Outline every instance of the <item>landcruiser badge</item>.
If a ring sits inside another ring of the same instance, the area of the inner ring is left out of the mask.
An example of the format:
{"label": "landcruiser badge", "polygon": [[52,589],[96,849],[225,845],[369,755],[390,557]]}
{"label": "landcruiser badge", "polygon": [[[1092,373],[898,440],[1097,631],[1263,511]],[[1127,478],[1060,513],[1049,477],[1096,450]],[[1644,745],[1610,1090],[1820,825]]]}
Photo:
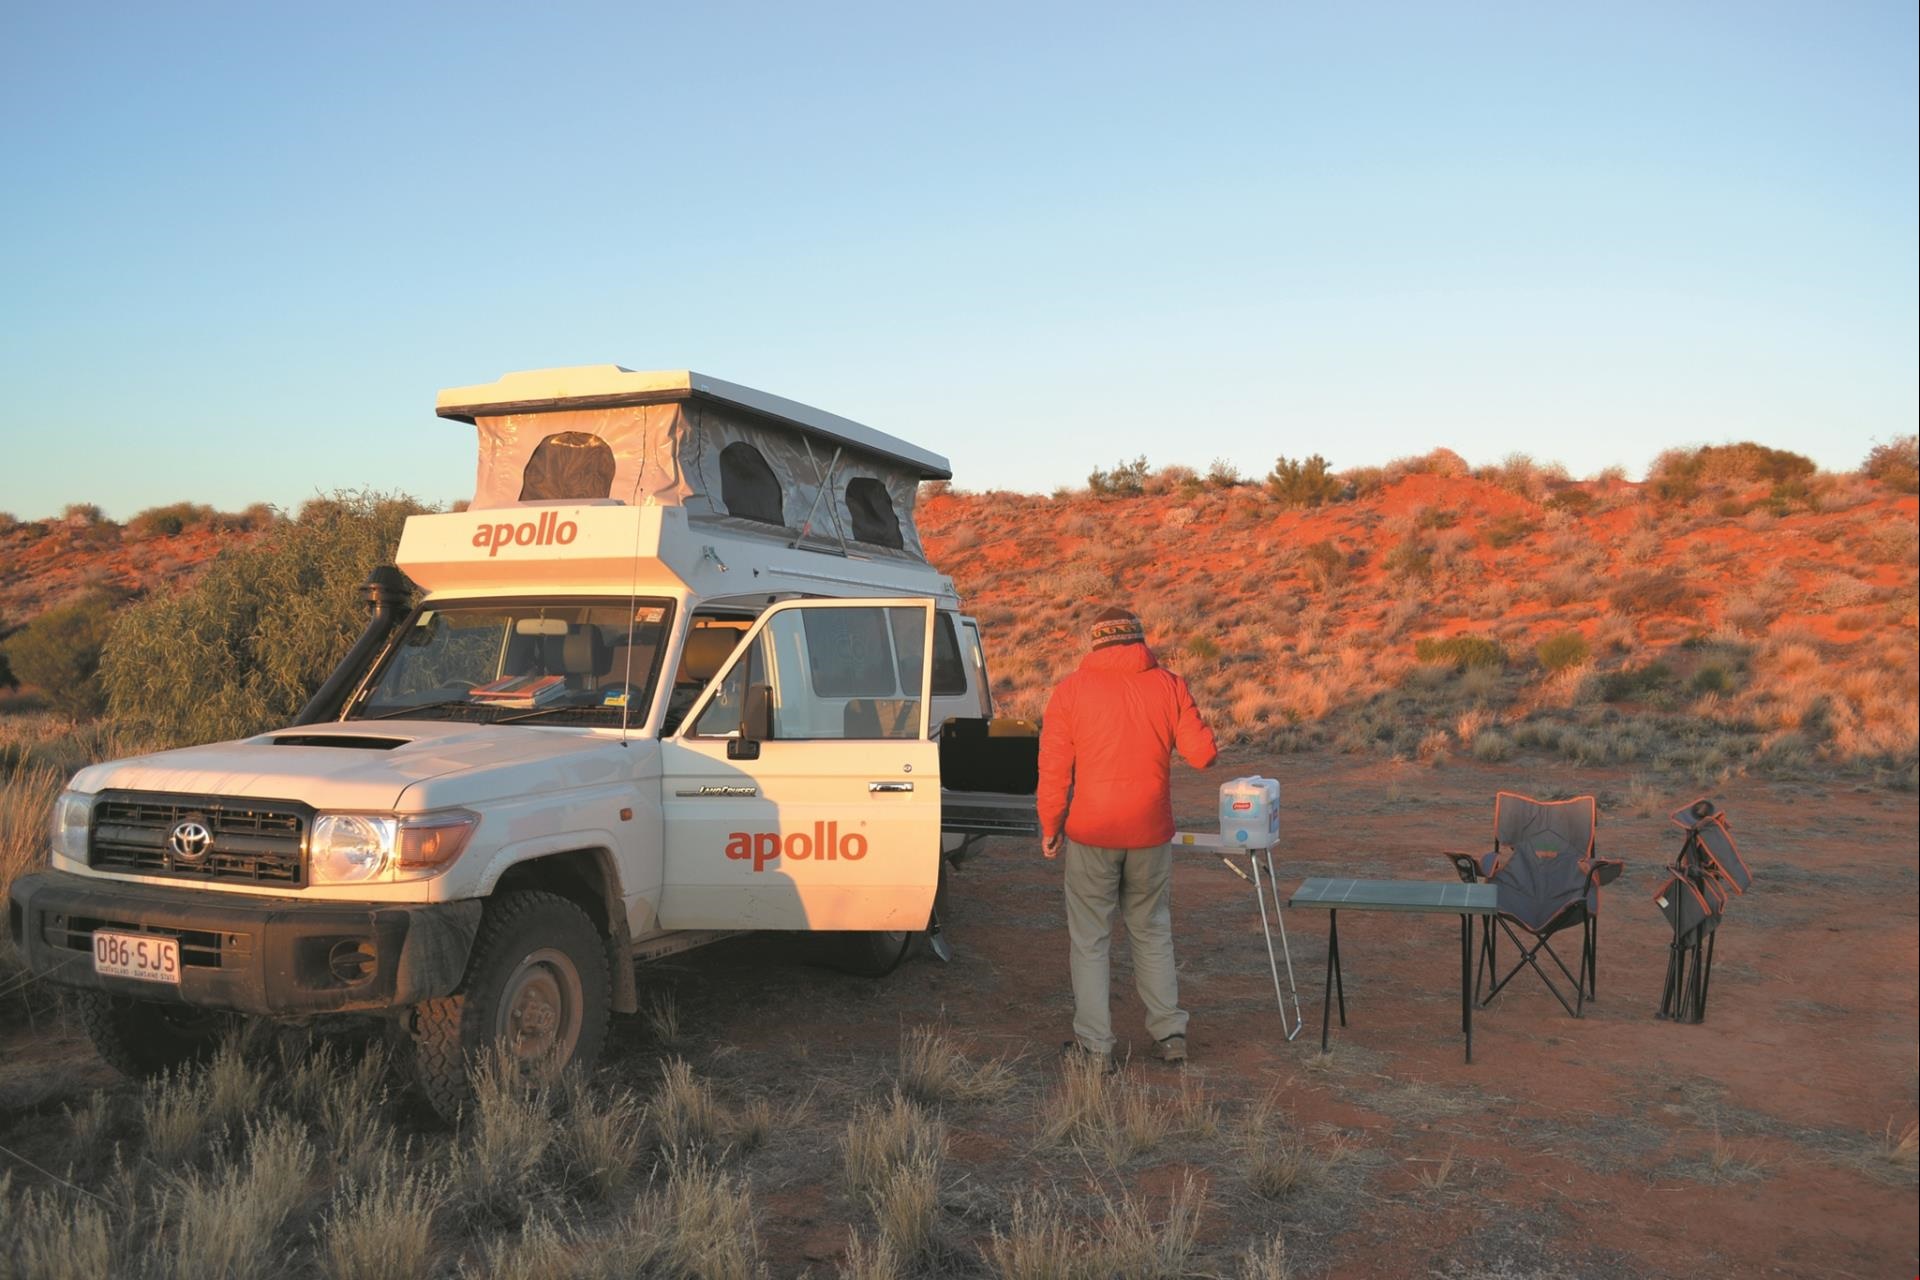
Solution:
{"label": "landcruiser badge", "polygon": [[174,825],[166,844],[177,860],[187,863],[198,863],[205,858],[210,849],[212,838],[210,830],[198,820],[187,820]]}

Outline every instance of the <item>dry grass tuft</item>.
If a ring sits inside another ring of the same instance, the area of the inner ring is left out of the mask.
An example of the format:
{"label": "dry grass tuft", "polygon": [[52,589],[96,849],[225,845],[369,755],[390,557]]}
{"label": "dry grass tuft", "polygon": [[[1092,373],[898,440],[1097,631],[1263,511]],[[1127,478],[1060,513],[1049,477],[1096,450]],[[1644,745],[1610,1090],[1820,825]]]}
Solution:
{"label": "dry grass tuft", "polygon": [[[1171,1102],[1147,1082],[1121,1074],[1107,1075],[1097,1063],[1064,1062],[1057,1083],[1041,1105],[1041,1135],[1044,1141],[1094,1148],[1116,1165],[1157,1146],[1168,1134],[1191,1125],[1207,1125],[1211,1106],[1183,1074],[1182,1097]],[[1217,1112],[1210,1119],[1217,1126]]]}
{"label": "dry grass tuft", "polygon": [[762,1274],[755,1216],[747,1186],[708,1164],[700,1154],[684,1154],[672,1159],[665,1185],[650,1190],[616,1221],[610,1234],[593,1239],[591,1275],[605,1278],[651,1275],[689,1276],[705,1280],[750,1280]]}
{"label": "dry grass tuft", "polygon": [[860,1107],[848,1123],[841,1141],[842,1159],[846,1187],[853,1196],[870,1196],[895,1167],[925,1155],[936,1162],[944,1155],[946,1144],[945,1124],[896,1089],[886,1104],[870,1104]]}
{"label": "dry grass tuft", "polygon": [[11,1187],[12,1173],[0,1173],[0,1220],[8,1224],[0,1236],[0,1274],[25,1280],[91,1280],[117,1274],[113,1232],[106,1207],[92,1200],[66,1200],[53,1194],[31,1190],[15,1195]]}
{"label": "dry grass tuft", "polygon": [[1008,1232],[993,1228],[985,1255],[992,1274],[1006,1280],[1101,1280],[1122,1275],[1133,1280],[1170,1280],[1185,1274],[1206,1202],[1205,1189],[1188,1173],[1171,1191],[1164,1215],[1156,1213],[1152,1206],[1125,1193],[1118,1202],[1103,1198],[1101,1220],[1090,1228],[1081,1226],[1059,1197],[1042,1193],[1016,1199]]}
{"label": "dry grass tuft", "polygon": [[434,1219],[448,1197],[446,1174],[421,1167],[409,1149],[390,1154],[366,1181],[348,1180],[336,1191],[331,1207],[316,1231],[323,1270],[332,1280],[409,1280],[429,1273],[432,1264]]}
{"label": "dry grass tuft", "polygon": [[1438,1160],[1430,1162],[1432,1167],[1416,1171],[1416,1180],[1429,1194],[1437,1194],[1445,1190],[1449,1184],[1454,1167],[1455,1153],[1450,1149],[1446,1155]]}
{"label": "dry grass tuft", "polygon": [[696,1077],[689,1063],[676,1057],[663,1065],[661,1078],[648,1107],[660,1145],[672,1150],[686,1150],[707,1146],[724,1146],[732,1123],[728,1112],[714,1095],[710,1083]]}
{"label": "dry grass tuft", "polygon": [[1332,1149],[1323,1153],[1290,1126],[1277,1096],[1268,1093],[1250,1110],[1241,1142],[1244,1172],[1249,1186],[1256,1194],[1271,1200],[1285,1199],[1325,1184],[1333,1165],[1347,1153],[1344,1145],[1336,1142]]}
{"label": "dry grass tuft", "polygon": [[643,1019],[659,1044],[670,1047],[679,1043],[681,1035],[681,1025],[677,1002],[673,993],[667,990],[654,990],[648,997],[642,1009]]}
{"label": "dry grass tuft", "polygon": [[1876,1163],[1911,1183],[1920,1175],[1920,1123],[1910,1122],[1896,1135],[1891,1119],[1886,1127],[1881,1141],[1874,1153]]}
{"label": "dry grass tuft", "polygon": [[1241,1255],[1239,1276],[1241,1280],[1290,1280],[1293,1274],[1283,1236],[1276,1234],[1262,1245],[1250,1247]]}
{"label": "dry grass tuft", "polygon": [[277,1112],[246,1128],[247,1161],[244,1172],[236,1177],[219,1158],[212,1174],[194,1170],[161,1191],[154,1216],[168,1224],[163,1256],[171,1280],[243,1280],[284,1274],[286,1248],[274,1245],[285,1223],[308,1197],[317,1154],[298,1121]]}
{"label": "dry grass tuft", "polygon": [[1000,1057],[980,1064],[970,1060],[945,1029],[935,1026],[926,1026],[908,1029],[902,1037],[900,1060],[900,1083],[909,1096],[926,1103],[987,1101],[1004,1096],[1015,1084],[1012,1063]]}
{"label": "dry grass tuft", "polygon": [[456,1157],[455,1198],[470,1215],[505,1222],[519,1220],[541,1169],[558,1138],[559,1128],[553,1117],[553,1098],[547,1089],[528,1087],[514,1063],[489,1053],[481,1057],[471,1072],[474,1099],[466,1141]]}
{"label": "dry grass tuft", "polygon": [[576,1075],[566,1082],[564,1116],[557,1126],[560,1156],[568,1182],[602,1204],[609,1201],[628,1185],[645,1136],[646,1109],[629,1089],[619,1089],[604,1095],[590,1088],[584,1079]]}
{"label": "dry grass tuft", "polygon": [[904,1265],[884,1236],[878,1237],[870,1244],[850,1228],[847,1256],[837,1271],[838,1280],[898,1280]]}
{"label": "dry grass tuft", "polygon": [[518,1233],[493,1238],[485,1244],[479,1266],[461,1266],[460,1276],[473,1280],[570,1280],[580,1272],[567,1238],[547,1217],[536,1217],[529,1220]]}
{"label": "dry grass tuft", "polygon": [[897,1257],[912,1262],[928,1253],[933,1243],[939,1215],[939,1186],[943,1152],[916,1151],[913,1155],[890,1166],[870,1188],[867,1196],[875,1217],[881,1243]]}

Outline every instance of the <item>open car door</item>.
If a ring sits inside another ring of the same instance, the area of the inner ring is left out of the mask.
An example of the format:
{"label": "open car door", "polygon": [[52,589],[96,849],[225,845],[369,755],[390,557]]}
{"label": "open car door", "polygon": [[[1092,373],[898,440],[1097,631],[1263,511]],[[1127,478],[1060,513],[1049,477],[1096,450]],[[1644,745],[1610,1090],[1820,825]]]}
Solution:
{"label": "open car door", "polygon": [[931,598],[788,601],[762,614],[693,708],[678,734],[662,744],[665,852],[660,924],[669,928],[808,930],[920,930],[928,924],[939,874],[941,805],[937,745],[929,737]]}

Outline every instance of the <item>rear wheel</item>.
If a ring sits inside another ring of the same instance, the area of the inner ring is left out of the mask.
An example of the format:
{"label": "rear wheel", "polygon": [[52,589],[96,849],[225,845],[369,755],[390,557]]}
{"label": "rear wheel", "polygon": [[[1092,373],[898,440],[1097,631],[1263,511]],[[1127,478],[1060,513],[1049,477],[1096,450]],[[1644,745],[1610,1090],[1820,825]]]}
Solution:
{"label": "rear wheel", "polygon": [[[870,931],[846,933],[836,938],[831,961],[833,967],[861,976],[878,978],[887,976],[903,962],[915,938],[923,931]],[[948,876],[947,865],[943,859],[939,869],[934,906],[934,918],[945,920]]]}
{"label": "rear wheel", "polygon": [[212,1057],[223,1037],[237,1028],[240,1020],[234,1015],[191,1006],[144,1001],[95,991],[75,992],[78,1017],[101,1057],[121,1073],[136,1079],[151,1077],[176,1068],[205,1062]]}
{"label": "rear wheel", "polygon": [[569,1068],[591,1069],[604,1043],[610,1008],[610,985],[605,943],[583,910],[569,899],[541,891],[514,891],[489,901],[462,985],[454,994],[415,1006],[406,1020],[415,1083],[441,1117],[453,1120],[472,1099],[469,1071],[476,1058],[497,1047],[502,1066],[514,1069],[529,1083],[549,1083]]}

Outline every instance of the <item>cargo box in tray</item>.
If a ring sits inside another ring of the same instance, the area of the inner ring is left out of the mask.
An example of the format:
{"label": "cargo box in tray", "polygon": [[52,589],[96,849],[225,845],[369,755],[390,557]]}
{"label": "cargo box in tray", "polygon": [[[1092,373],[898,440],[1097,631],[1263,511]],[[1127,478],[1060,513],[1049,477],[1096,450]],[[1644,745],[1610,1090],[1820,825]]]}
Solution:
{"label": "cargo box in tray", "polygon": [[1031,721],[1007,718],[950,718],[944,723],[939,738],[942,797],[941,829],[945,834],[982,835],[1039,836],[1039,828],[1035,805],[1038,769],[1038,727]]}

